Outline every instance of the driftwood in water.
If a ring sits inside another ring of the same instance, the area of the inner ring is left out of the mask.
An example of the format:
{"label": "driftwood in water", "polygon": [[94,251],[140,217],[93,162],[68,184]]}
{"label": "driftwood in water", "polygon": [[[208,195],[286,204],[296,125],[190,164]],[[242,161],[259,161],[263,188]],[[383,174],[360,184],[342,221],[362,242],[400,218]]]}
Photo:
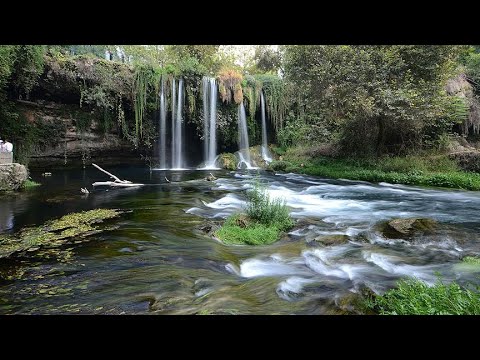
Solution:
{"label": "driftwood in water", "polygon": [[92,164],[93,166],[110,176],[115,181],[97,182],[96,182],[92,184],[95,188],[95,186],[102,186],[123,187],[127,187],[142,186],[145,184],[137,184],[127,180],[121,180],[116,176],[110,173],[103,169],[99,166],[93,163]]}

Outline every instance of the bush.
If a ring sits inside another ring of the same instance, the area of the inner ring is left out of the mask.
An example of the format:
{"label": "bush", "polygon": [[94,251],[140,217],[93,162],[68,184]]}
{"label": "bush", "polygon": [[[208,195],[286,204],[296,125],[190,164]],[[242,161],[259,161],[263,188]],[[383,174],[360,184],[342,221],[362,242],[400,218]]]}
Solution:
{"label": "bush", "polygon": [[247,196],[248,200],[246,210],[247,215],[250,219],[255,220],[262,224],[275,226],[280,230],[286,230],[293,226],[293,222],[289,215],[289,212],[284,199],[271,199],[267,192],[257,184],[253,189],[247,192]]}
{"label": "bush", "polygon": [[275,160],[270,163],[270,167],[272,170],[279,171],[285,171],[287,167],[291,166],[290,162],[279,160],[277,161]]}
{"label": "bush", "polygon": [[432,287],[417,279],[408,279],[399,281],[397,288],[390,290],[381,296],[375,296],[366,302],[366,306],[381,314],[392,315],[463,315],[480,314],[480,292],[464,289],[455,283],[446,285],[439,281]]}
{"label": "bush", "polygon": [[281,232],[290,229],[294,224],[293,220],[289,217],[289,212],[284,200],[280,199],[271,199],[265,189],[256,184],[254,188],[246,193],[248,200],[246,208],[247,215],[243,214],[235,214],[229,217],[220,229],[215,232],[215,235],[225,243],[231,244],[266,245],[274,242],[279,239]]}

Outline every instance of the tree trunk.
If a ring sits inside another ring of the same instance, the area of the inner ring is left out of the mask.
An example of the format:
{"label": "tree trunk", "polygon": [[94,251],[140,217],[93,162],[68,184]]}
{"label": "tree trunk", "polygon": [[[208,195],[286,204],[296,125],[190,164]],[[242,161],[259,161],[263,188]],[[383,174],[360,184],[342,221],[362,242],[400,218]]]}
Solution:
{"label": "tree trunk", "polygon": [[378,117],[377,119],[378,131],[376,147],[376,153],[377,157],[379,157],[383,154],[385,143],[385,127],[384,118],[382,117]]}

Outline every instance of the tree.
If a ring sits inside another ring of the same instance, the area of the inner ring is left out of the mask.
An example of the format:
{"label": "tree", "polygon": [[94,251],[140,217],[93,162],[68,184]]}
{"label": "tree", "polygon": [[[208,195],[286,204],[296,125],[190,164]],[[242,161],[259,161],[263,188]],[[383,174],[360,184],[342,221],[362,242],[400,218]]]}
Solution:
{"label": "tree", "polygon": [[295,104],[298,114],[339,132],[345,152],[379,156],[387,152],[396,153],[421,146],[425,136],[435,136],[453,126],[449,106],[451,102],[444,90],[445,81],[452,74],[459,48],[454,46],[307,46],[285,46],[285,76],[295,95]]}
{"label": "tree", "polygon": [[272,73],[276,73],[281,67],[282,60],[280,52],[274,47],[266,45],[260,45],[255,48],[255,52],[254,57],[256,68],[262,72],[266,73],[268,72]]}

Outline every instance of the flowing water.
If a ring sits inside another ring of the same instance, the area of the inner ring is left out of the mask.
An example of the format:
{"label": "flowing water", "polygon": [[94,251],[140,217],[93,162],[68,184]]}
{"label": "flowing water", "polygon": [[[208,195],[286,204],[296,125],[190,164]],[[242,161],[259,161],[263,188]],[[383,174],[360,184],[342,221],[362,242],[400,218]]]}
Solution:
{"label": "flowing water", "polygon": [[217,158],[216,149],[216,128],[217,112],[216,108],[217,94],[217,87],[215,78],[203,77],[203,99],[204,121],[204,153],[205,165],[204,169],[216,169],[215,163]]}
{"label": "flowing water", "polygon": [[159,121],[159,165],[161,169],[166,169],[166,105],[164,89],[164,82],[162,78],[160,97]]}
{"label": "flowing water", "polygon": [[[119,229],[92,236],[93,241],[76,247],[74,257],[66,262],[47,261],[31,264],[16,264],[26,271],[22,280],[0,282],[0,314],[47,313],[139,314],[145,313],[174,314],[216,313],[233,314],[330,314],[340,312],[343,298],[366,286],[380,293],[393,286],[398,279],[407,276],[415,276],[433,284],[439,275],[445,281],[472,282],[478,284],[480,272],[477,267],[461,263],[461,257],[480,253],[479,233],[480,193],[416,188],[406,186],[335,180],[291,174],[275,174],[253,171],[213,171],[218,180],[210,182],[204,180],[205,173],[201,171],[158,171],[151,173],[143,168],[115,167],[106,169],[123,178],[148,184],[142,188],[119,189],[96,189],[87,196],[80,194],[79,189],[105,177],[95,169],[58,171],[47,179],[32,173],[33,179],[42,182],[42,186],[27,193],[0,198],[0,232],[10,232],[73,212],[101,207],[127,209],[132,212],[113,222]],[[285,197],[298,226],[272,246],[225,246],[197,229],[208,219],[219,220],[240,209],[245,202],[245,191],[257,180],[267,183],[270,195]],[[441,225],[434,235],[422,236],[411,242],[385,239],[375,227],[378,222],[398,217],[427,217],[437,220]],[[348,235],[348,243],[322,247],[315,239],[320,236]],[[169,185],[163,181],[165,174],[172,181]]]}
{"label": "flowing water", "polygon": [[[185,165],[183,155],[183,134],[184,130],[183,113],[183,105],[184,101],[183,96],[183,80],[181,77],[178,83],[178,91],[176,107],[177,106],[176,112],[172,112],[172,122],[175,115],[176,115],[176,119],[173,130],[172,143],[173,150],[172,157],[172,169],[183,169],[184,165]],[[175,102],[175,97],[173,97],[173,102]],[[173,84],[173,88],[175,87]]]}
{"label": "flowing water", "polygon": [[267,163],[272,162],[272,158],[268,148],[268,143],[266,119],[265,102],[264,96],[263,92],[260,93],[261,97],[261,109],[262,131],[262,157]]}
{"label": "flowing water", "polygon": [[250,151],[249,147],[248,130],[246,119],[246,115],[245,108],[243,102],[238,106],[238,142],[239,148],[238,153],[240,160],[238,165],[238,169],[244,166],[249,169],[253,168],[251,161]]}

